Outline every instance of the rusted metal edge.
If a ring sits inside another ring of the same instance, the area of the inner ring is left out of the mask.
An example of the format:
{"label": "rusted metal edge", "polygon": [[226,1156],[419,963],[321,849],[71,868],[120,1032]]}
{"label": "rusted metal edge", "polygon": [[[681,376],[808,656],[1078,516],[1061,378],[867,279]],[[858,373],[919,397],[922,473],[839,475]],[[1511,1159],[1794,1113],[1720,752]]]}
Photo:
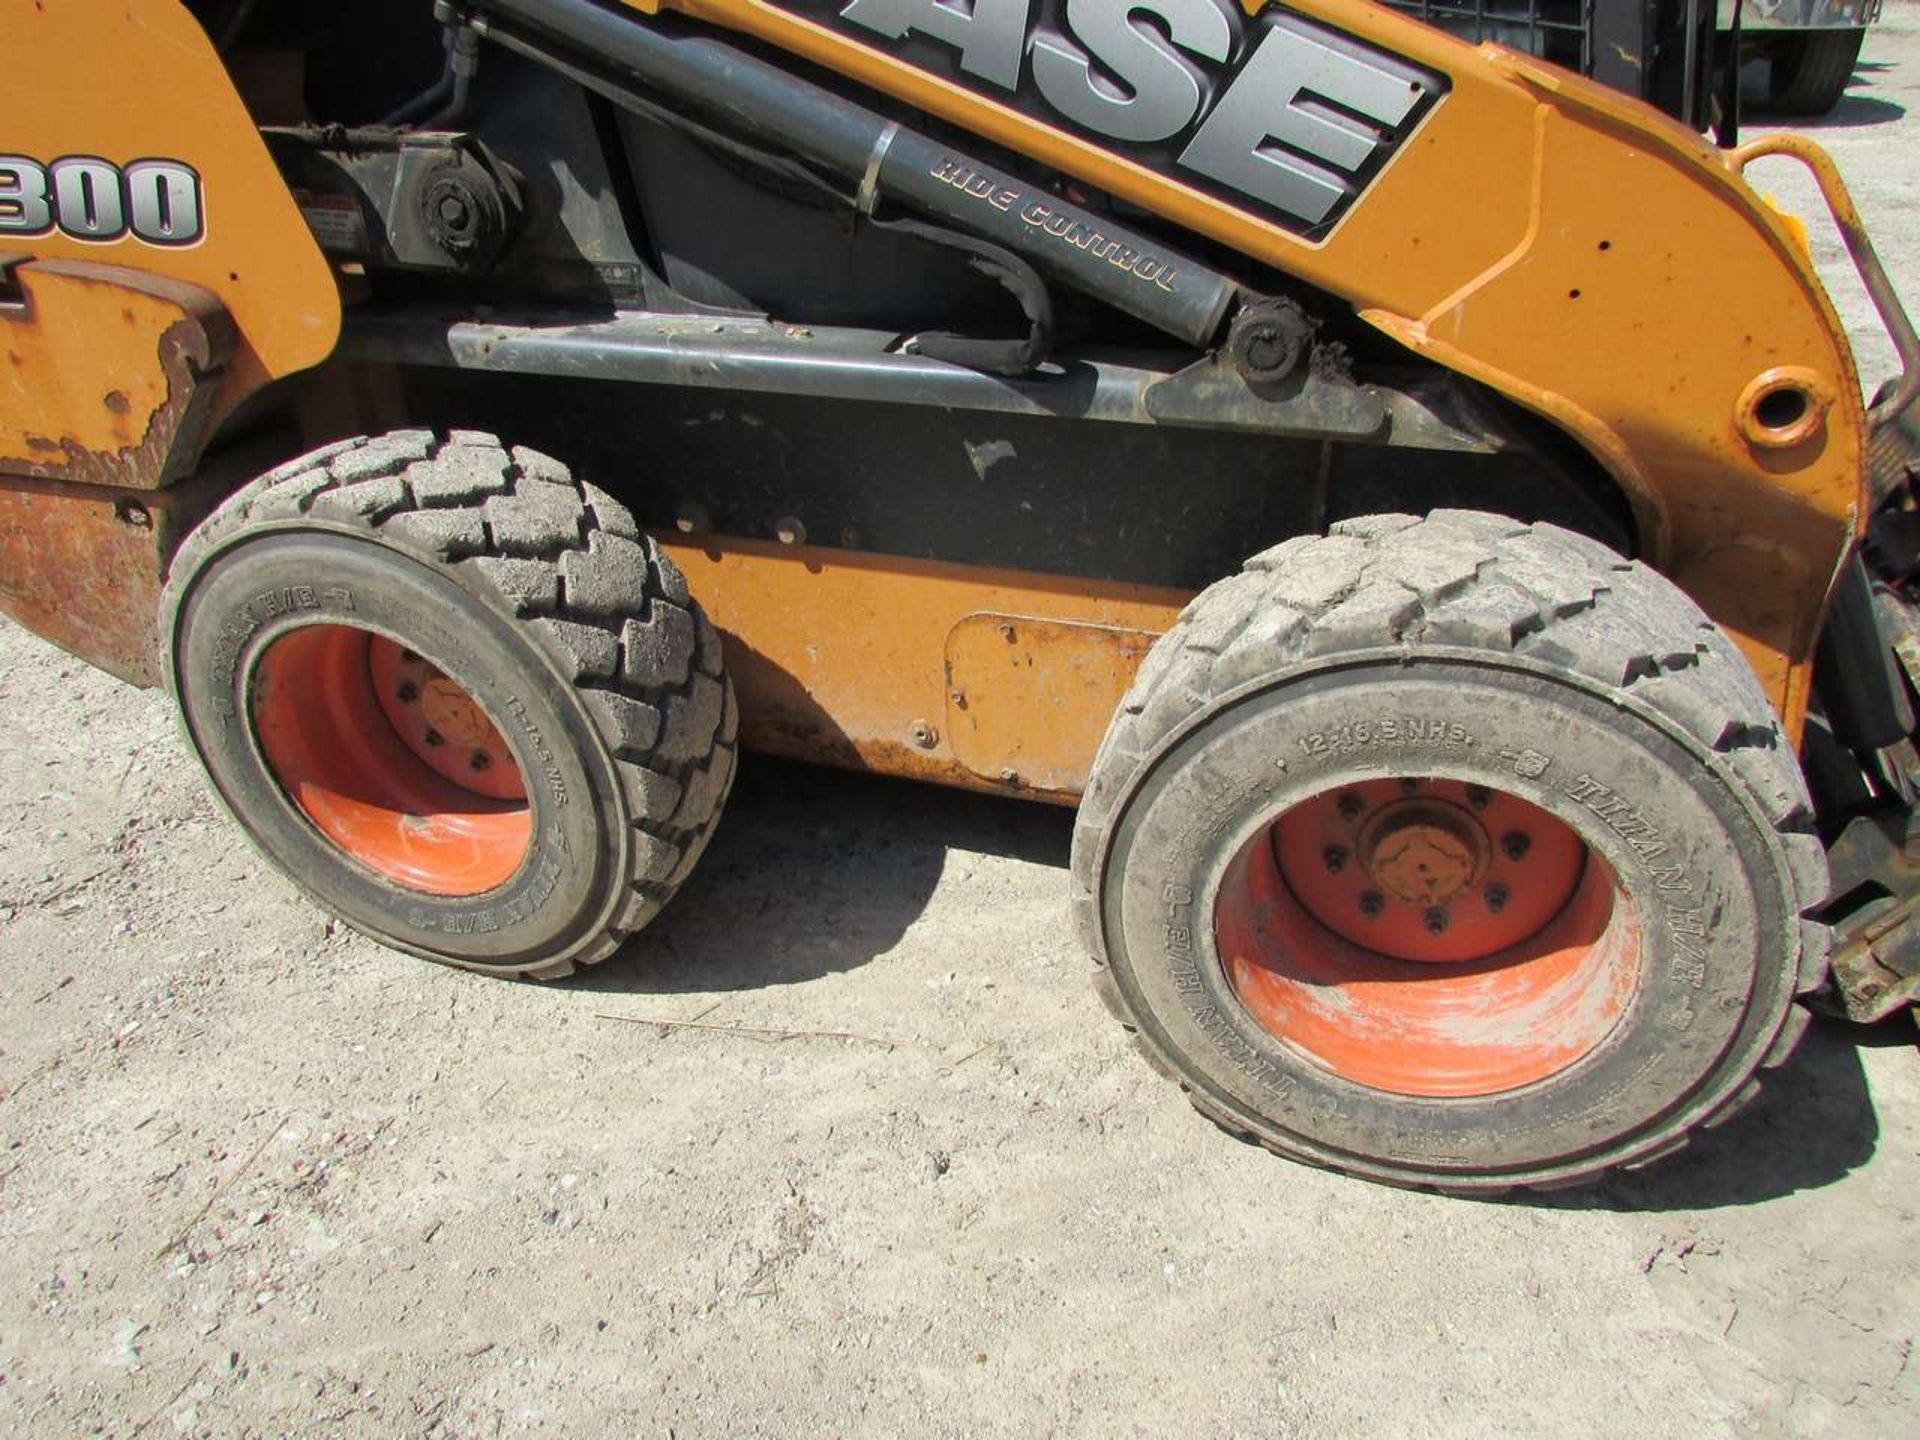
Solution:
{"label": "rusted metal edge", "polygon": [[1872,1023],[1920,1000],[1920,852],[1920,835],[1912,832],[1912,815],[1903,810],[1858,817],[1850,823],[1828,850],[1834,901],[1824,918],[1834,929],[1830,960],[1833,992],[1821,1006],[1856,1022]]}
{"label": "rusted metal edge", "polygon": [[[141,437],[134,445],[111,451],[91,449],[64,435],[41,436],[25,431],[26,444],[59,460],[0,459],[0,473],[90,485],[146,490],[157,489],[190,474],[206,439],[206,425],[219,388],[209,382],[224,370],[238,336],[231,318],[218,296],[199,286],[127,267],[67,260],[15,260],[4,268],[16,284],[22,270],[144,294],[179,309],[184,317],[162,331],[155,358],[167,382],[167,399],[150,414]],[[31,288],[22,284],[24,303],[0,309],[0,323],[36,324]]]}

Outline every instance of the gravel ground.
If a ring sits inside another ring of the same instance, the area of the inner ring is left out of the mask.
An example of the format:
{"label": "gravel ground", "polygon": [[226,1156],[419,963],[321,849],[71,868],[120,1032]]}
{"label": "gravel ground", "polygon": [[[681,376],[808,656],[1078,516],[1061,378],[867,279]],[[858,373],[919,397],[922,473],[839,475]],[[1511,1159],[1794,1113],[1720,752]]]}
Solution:
{"label": "gravel ground", "polygon": [[[265,867],[207,799],[163,705],[0,625],[0,1431],[39,1435],[1178,1435],[1893,1436],[1920,1426],[1914,1207],[1920,1181],[1920,1078],[1911,1025],[1870,1033],[1818,1025],[1759,1103],[1667,1166],[1590,1191],[1521,1203],[1475,1203],[1390,1191],[1285,1164],[1220,1136],[1136,1058],[1092,995],[1066,922],[1068,815],[1044,808],[751,761],[717,841],[684,896],[614,965],[559,987],[491,983],[399,957],[326,922]],[[1852,96],[1818,134],[1840,154],[1906,296],[1920,302],[1919,187],[1910,110],[1920,98],[1920,7],[1896,4],[1872,38]],[[857,1035],[778,1040],[638,1023],[645,1017]],[[1884,375],[1891,349],[1863,332],[1863,369]],[[1835,288],[1856,327],[1867,313],[1856,284]],[[1771,184],[1803,211],[1811,198],[1790,174]]]}

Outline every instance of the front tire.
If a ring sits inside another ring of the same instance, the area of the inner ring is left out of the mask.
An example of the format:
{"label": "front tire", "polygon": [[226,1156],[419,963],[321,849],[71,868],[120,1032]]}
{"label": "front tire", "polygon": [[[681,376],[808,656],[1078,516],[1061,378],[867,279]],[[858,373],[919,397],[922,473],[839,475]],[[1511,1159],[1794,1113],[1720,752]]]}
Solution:
{"label": "front tire", "polygon": [[1861,29],[1811,31],[1782,38],[1769,65],[1769,98],[1774,109],[1787,115],[1825,116],[1839,104],[1851,82],[1863,46],[1865,31]]}
{"label": "front tire", "polygon": [[1201,595],[1149,655],[1097,759],[1074,842],[1079,917],[1110,1005],[1206,1115],[1282,1154],[1374,1179],[1468,1193],[1566,1185],[1665,1154],[1751,1096],[1756,1069],[1783,1060],[1806,1021],[1793,1002],[1824,974],[1824,932],[1800,918],[1823,897],[1825,866],[1796,762],[1748,665],[1688,599],[1658,575],[1570,532],[1461,511],[1372,518],[1283,544]]}
{"label": "front tire", "polygon": [[284,464],[231,497],[181,547],[162,600],[161,626],[167,678],[187,738],[223,804],[271,862],[320,905],[386,944],[443,962],[497,974],[552,978],[605,958],[663,907],[704,849],[734,776],[736,713],[717,634],[688,594],[685,579],[618,503],[549,457],[470,431],[443,436],[424,430],[339,442]]}

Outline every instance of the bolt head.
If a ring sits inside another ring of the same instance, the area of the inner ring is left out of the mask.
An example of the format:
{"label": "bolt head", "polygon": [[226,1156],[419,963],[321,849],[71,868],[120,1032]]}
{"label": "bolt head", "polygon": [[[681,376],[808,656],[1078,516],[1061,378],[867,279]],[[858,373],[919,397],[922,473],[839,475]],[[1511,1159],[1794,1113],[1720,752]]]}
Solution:
{"label": "bolt head", "polygon": [[1329,845],[1324,848],[1322,854],[1323,863],[1327,871],[1334,874],[1340,873],[1347,861],[1348,853],[1344,847],[1337,845]]}
{"label": "bolt head", "polygon": [[1257,370],[1266,371],[1281,368],[1291,352],[1290,338],[1275,325],[1268,324],[1249,328],[1246,340],[1246,353],[1249,366]]}
{"label": "bolt head", "polygon": [[1501,841],[1502,850],[1509,859],[1517,861],[1525,857],[1531,847],[1531,838],[1523,831],[1510,831],[1503,835]]}
{"label": "bolt head", "polygon": [[1337,808],[1340,815],[1344,818],[1350,820],[1357,818],[1364,809],[1364,803],[1358,794],[1350,792],[1339,797]]}
{"label": "bolt head", "polygon": [[1473,809],[1484,810],[1491,804],[1492,793],[1486,786],[1470,785],[1466,789],[1466,797],[1469,804]]}
{"label": "bolt head", "polygon": [[1426,930],[1431,934],[1438,935],[1444,932],[1448,927],[1450,919],[1448,912],[1442,907],[1432,907],[1426,911],[1423,919]]}
{"label": "bolt head", "polygon": [[420,693],[416,684],[410,680],[401,682],[396,691],[396,696],[401,704],[414,704],[420,698]]}
{"label": "bolt head", "polygon": [[474,751],[470,756],[469,765],[472,770],[479,772],[489,769],[492,763],[490,755],[483,751]]}
{"label": "bolt head", "polygon": [[437,747],[445,743],[444,738],[436,729],[428,728],[423,735],[423,742],[430,747]]}
{"label": "bolt head", "polygon": [[1359,908],[1363,916],[1370,919],[1378,916],[1384,908],[1384,899],[1377,891],[1368,890],[1362,892],[1358,899]]}
{"label": "bolt head", "polygon": [[1487,886],[1483,893],[1483,901],[1489,912],[1498,913],[1504,909],[1511,897],[1507,886],[1497,883]]}

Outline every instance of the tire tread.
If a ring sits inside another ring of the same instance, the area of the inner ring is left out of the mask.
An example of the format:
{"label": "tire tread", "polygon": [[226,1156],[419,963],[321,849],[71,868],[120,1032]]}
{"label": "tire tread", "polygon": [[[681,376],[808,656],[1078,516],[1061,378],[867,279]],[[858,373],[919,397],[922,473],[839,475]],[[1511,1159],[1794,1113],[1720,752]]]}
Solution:
{"label": "tire tread", "polygon": [[545,454],[478,432],[413,430],[336,442],[289,461],[234,493],[186,539],[173,561],[161,611],[168,634],[188,580],[222,544],[255,524],[303,516],[344,526],[435,563],[470,593],[520,621],[522,629],[581,695],[583,708],[611,753],[635,830],[627,897],[605,924],[563,957],[520,969],[525,978],[554,979],[606,958],[658,911],[707,845],[733,782],[738,748],[728,718],[736,713],[730,685],[721,670],[718,634],[689,598],[685,578],[619,502]]}
{"label": "tire tread", "polygon": [[[1438,510],[1427,516],[1381,515],[1339,522],[1327,536],[1296,537],[1250,559],[1240,573],[1202,591],[1149,653],[1098,751],[1075,830],[1071,866],[1074,920],[1099,975],[1101,994],[1145,1053],[1155,1048],[1105,971],[1097,873],[1117,803],[1144,762],[1175,730],[1227,692],[1284,666],[1363,645],[1467,646],[1546,662],[1650,707],[1718,754],[1774,830],[1800,922],[1799,995],[1817,989],[1825,979],[1826,930],[1809,917],[1824,899],[1828,877],[1801,768],[1750,665],[1690,599],[1657,572],[1575,532],[1474,512]],[[1209,1098],[1181,1082],[1195,1108],[1231,1133],[1295,1159],[1309,1159],[1248,1130]],[[1768,1069],[1782,1063],[1805,1026],[1804,1011],[1790,1004],[1762,1053]],[[1696,1125],[1718,1124],[1751,1099],[1752,1085],[1735,1091]],[[1687,1143],[1683,1134],[1662,1140],[1659,1155]],[[1156,1069],[1173,1071],[1170,1057],[1148,1053]]]}

